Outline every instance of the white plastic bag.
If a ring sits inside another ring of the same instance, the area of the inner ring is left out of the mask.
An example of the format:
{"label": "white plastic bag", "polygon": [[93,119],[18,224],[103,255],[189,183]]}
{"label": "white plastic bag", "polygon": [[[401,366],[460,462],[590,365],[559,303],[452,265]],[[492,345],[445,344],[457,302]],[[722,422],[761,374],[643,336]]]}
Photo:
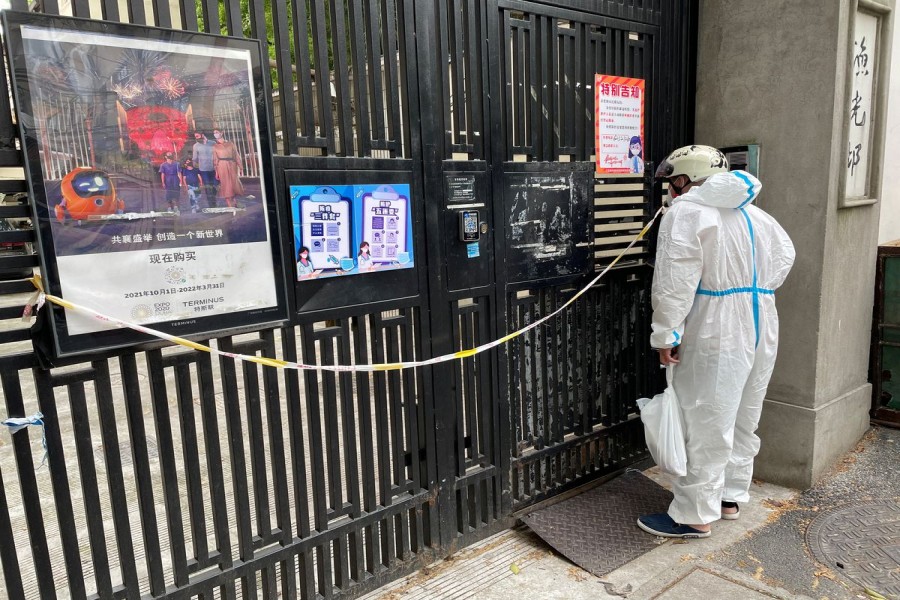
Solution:
{"label": "white plastic bag", "polygon": [[641,419],[644,425],[646,443],[653,458],[661,470],[675,476],[684,476],[687,472],[687,460],[681,409],[672,382],[674,366],[670,365],[666,367],[667,389],[651,399],[643,398],[637,400]]}

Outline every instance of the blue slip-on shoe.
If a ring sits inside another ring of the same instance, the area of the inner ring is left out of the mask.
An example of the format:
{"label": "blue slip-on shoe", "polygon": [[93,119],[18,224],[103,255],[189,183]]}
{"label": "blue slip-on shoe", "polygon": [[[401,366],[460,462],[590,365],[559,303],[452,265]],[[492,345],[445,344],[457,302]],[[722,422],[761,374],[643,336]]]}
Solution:
{"label": "blue slip-on shoe", "polygon": [[641,529],[651,534],[662,537],[675,538],[705,538],[711,535],[711,531],[701,531],[689,526],[676,523],[668,514],[664,513],[659,514],[645,515],[638,518],[637,523]]}

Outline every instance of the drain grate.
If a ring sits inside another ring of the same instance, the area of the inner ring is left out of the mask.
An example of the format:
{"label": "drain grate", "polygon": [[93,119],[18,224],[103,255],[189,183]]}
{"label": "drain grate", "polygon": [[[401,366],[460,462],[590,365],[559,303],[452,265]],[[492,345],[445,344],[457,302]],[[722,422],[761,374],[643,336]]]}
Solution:
{"label": "drain grate", "polygon": [[807,529],[806,540],[808,546],[818,561],[863,586],[891,598],[900,597],[900,503],[893,501],[881,501],[849,504],[826,512],[818,516]]}

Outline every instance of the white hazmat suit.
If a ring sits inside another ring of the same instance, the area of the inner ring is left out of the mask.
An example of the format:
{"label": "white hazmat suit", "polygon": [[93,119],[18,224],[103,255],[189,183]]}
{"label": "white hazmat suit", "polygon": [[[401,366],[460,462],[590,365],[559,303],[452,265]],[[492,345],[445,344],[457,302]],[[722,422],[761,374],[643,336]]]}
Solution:
{"label": "white hazmat suit", "polygon": [[796,255],[788,235],[772,217],[752,204],[761,189],[761,182],[744,171],[718,173],[674,200],[661,222],[652,292],[653,318],[651,344],[656,349],[678,347],[679,364],[675,365],[673,384],[684,416],[688,473],[673,480],[674,499],[667,513],[678,524],[708,524],[720,518],[721,502],[748,502],[754,459],[761,443],[755,433],[776,356],[778,341],[778,322],[773,291],[783,284]]}

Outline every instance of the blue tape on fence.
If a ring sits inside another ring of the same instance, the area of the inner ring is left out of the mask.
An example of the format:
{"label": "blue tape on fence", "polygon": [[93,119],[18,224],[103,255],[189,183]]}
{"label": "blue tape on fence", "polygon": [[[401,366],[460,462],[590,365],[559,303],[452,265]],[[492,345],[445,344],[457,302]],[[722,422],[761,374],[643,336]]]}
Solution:
{"label": "blue tape on fence", "polygon": [[44,450],[44,454],[40,465],[43,466],[47,459],[46,425],[43,419],[44,417],[40,411],[28,417],[16,417],[8,418],[2,421],[2,425],[8,427],[11,434],[15,433],[30,426],[41,427],[42,433],[42,446]]}

